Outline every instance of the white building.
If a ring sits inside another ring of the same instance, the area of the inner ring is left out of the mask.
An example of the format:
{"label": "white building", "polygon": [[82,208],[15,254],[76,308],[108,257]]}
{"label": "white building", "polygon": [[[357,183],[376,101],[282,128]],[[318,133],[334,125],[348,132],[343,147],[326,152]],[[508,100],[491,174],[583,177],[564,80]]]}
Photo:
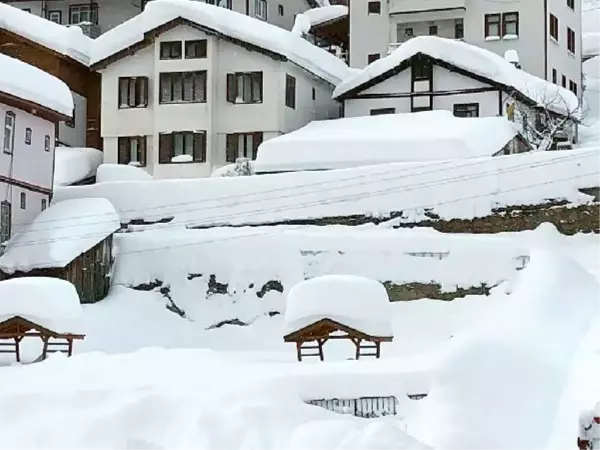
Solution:
{"label": "white building", "polygon": [[[401,162],[414,163],[496,156],[530,151],[530,147],[520,135],[516,126],[504,117],[468,118],[459,118],[447,111],[426,111],[415,113],[378,115],[369,117],[356,117],[312,122],[298,130],[272,139],[261,144],[254,167],[256,173],[270,173],[296,171],[336,169]],[[435,125],[435,133],[430,131]]]}
{"label": "white building", "polygon": [[353,0],[350,10],[350,67],[362,68],[377,58],[383,57],[393,48],[415,36],[431,35],[462,40],[501,55],[512,49],[518,52],[524,70],[539,77],[579,92],[581,87],[581,0],[515,0],[509,1],[469,0]]}
{"label": "white building", "polygon": [[162,1],[151,2],[143,13],[97,38],[91,65],[102,74],[102,127],[105,161],[141,165],[156,178],[190,178],[208,176],[214,168],[243,157],[254,158],[259,144],[264,140],[296,129],[313,120],[339,117],[339,104],[331,99],[334,86],[351,73],[342,61],[291,32],[228,10],[198,2]]}
{"label": "white building", "polygon": [[[531,137],[534,128],[539,129],[548,118],[546,114],[570,118],[568,126],[577,121],[580,111],[578,98],[570,91],[519,69],[503,58],[490,51],[459,41],[430,36],[412,38],[387,56],[348,78],[335,89],[334,98],[343,102],[345,117],[351,117],[433,110],[446,110],[463,117],[490,117],[507,115],[523,124],[525,136]],[[571,141],[576,139],[576,126],[569,127]]]}
{"label": "white building", "polygon": [[[0,0],[6,3],[64,25],[80,25],[85,33],[94,38],[133,17],[143,11],[146,5],[151,0]],[[296,14],[300,13],[318,5],[316,0],[197,0],[223,7],[276,25],[291,30]]]}
{"label": "white building", "polygon": [[11,236],[13,230],[17,231],[48,206],[52,194],[55,135],[56,127],[59,121],[69,119],[73,109],[73,99],[68,87],[60,80],[34,67],[0,53],[0,122],[2,126],[0,133],[2,152],[0,156],[0,192],[0,243],[6,242]]}

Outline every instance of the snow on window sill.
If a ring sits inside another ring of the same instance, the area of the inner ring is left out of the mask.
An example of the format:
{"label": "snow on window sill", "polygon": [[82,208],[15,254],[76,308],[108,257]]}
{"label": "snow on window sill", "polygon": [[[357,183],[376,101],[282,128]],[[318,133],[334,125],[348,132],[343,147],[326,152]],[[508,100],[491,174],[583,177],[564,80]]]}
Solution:
{"label": "snow on window sill", "polygon": [[173,156],[170,161],[172,163],[192,163],[194,158],[190,155],[184,154],[185,155],[181,155]]}
{"label": "snow on window sill", "polygon": [[561,44],[554,38],[555,37],[550,36],[550,41],[554,44],[558,46]]}
{"label": "snow on window sill", "polygon": [[515,40],[519,38],[519,36],[514,34],[507,34],[502,37],[503,40]]}
{"label": "snow on window sill", "polygon": [[569,50],[567,52],[568,56],[572,58],[576,58],[576,57],[575,53],[574,53]]}
{"label": "snow on window sill", "polygon": [[498,41],[500,40],[500,36],[488,36],[483,39],[487,42],[494,41]]}
{"label": "snow on window sill", "polygon": [[138,161],[130,161],[127,165],[134,167],[143,167],[141,163]]}

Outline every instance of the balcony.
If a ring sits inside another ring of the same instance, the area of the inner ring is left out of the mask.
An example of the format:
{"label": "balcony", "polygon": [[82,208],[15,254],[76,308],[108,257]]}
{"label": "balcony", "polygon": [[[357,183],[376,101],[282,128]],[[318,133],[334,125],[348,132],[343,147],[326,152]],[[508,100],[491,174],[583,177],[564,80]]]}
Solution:
{"label": "balcony", "polygon": [[389,0],[389,13],[392,14],[412,16],[419,16],[417,20],[448,19],[462,17],[466,8],[466,0]]}
{"label": "balcony", "polygon": [[82,29],[83,34],[93,39],[97,38],[102,33],[101,29],[99,25],[91,22],[81,22],[81,23],[74,25],[70,25],[72,26],[76,26]]}

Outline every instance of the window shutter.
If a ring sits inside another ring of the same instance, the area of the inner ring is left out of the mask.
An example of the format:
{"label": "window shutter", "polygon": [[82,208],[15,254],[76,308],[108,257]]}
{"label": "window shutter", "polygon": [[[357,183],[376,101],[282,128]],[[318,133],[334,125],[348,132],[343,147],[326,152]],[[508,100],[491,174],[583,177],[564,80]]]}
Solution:
{"label": "window shutter", "polygon": [[147,107],[148,103],[148,77],[138,77],[136,80],[136,105]]}
{"label": "window shutter", "polygon": [[140,136],[138,141],[139,161],[142,166],[146,166],[147,150],[147,137],[145,136]]}
{"label": "window shutter", "polygon": [[253,72],[252,75],[253,92],[252,94],[253,96],[252,101],[257,102],[262,102],[263,98],[263,72]]}
{"label": "window shutter", "polygon": [[194,149],[193,160],[197,162],[206,162],[206,135],[205,131],[200,133],[194,133]]}
{"label": "window shutter", "polygon": [[227,102],[235,103],[236,88],[235,75],[233,74],[227,74]]}
{"label": "window shutter", "polygon": [[238,151],[238,134],[226,134],[226,162],[233,163],[237,159]]}
{"label": "window shutter", "polygon": [[163,164],[170,162],[173,154],[173,137],[171,133],[159,133],[159,163]]}
{"label": "window shutter", "polygon": [[253,141],[252,156],[252,160],[256,160],[257,156],[258,149],[263,140],[263,133],[261,132],[254,132],[253,135]]}
{"label": "window shutter", "polygon": [[127,164],[130,162],[129,153],[129,139],[125,137],[119,137],[118,140],[118,163],[121,164]]}

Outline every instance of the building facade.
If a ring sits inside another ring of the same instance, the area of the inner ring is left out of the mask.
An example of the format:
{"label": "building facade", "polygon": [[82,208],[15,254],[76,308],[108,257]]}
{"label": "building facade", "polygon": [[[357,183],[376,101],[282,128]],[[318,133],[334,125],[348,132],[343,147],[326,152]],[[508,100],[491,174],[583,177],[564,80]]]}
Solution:
{"label": "building facade", "polygon": [[[142,12],[149,0],[0,0],[6,3],[63,25],[80,25],[87,35],[94,38]],[[295,16],[311,7],[311,2],[303,0],[206,0],[206,3],[215,4],[258,19],[263,20],[286,29],[291,30],[294,24]]]}
{"label": "building facade", "polygon": [[98,63],[97,67],[102,75],[102,136],[104,143],[105,162],[136,165],[143,168],[156,178],[191,178],[209,176],[215,168],[234,162],[239,157],[255,158],[258,147],[262,141],[296,129],[313,120],[339,117],[339,105],[332,99],[333,85],[293,63],[276,59],[268,51],[250,50],[237,43],[220,38],[183,22],[157,35],[152,43],[131,55]]}
{"label": "building facade", "polygon": [[502,56],[509,50],[516,50],[523,70],[541,78],[559,84],[581,94],[581,0],[524,0],[502,1],[472,0],[356,0],[350,4],[350,67],[362,68],[377,59],[383,57],[402,43],[415,36],[432,35],[453,39],[458,39],[491,51]]}

